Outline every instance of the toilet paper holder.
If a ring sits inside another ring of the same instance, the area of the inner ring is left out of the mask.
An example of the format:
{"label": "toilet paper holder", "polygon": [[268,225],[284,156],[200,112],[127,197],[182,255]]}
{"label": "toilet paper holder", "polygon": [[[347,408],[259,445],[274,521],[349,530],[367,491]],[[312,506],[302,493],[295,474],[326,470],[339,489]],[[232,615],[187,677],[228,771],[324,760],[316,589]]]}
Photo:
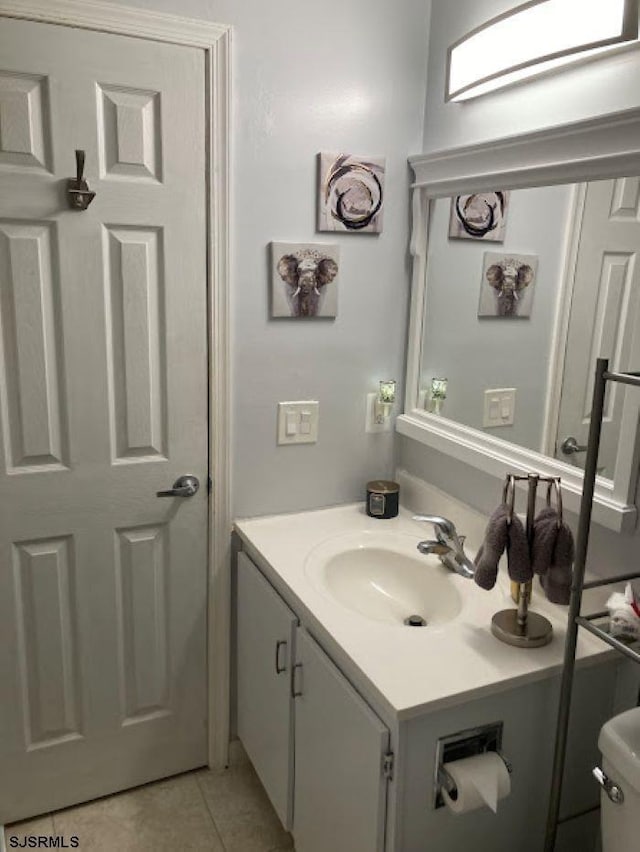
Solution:
{"label": "toilet paper holder", "polygon": [[438,739],[436,745],[436,754],[433,791],[433,805],[434,809],[446,806],[441,792],[444,788],[450,796],[455,799],[457,790],[455,782],[444,765],[449,762],[493,751],[500,756],[510,774],[514,771],[512,765],[502,752],[503,721],[495,723],[465,730]]}

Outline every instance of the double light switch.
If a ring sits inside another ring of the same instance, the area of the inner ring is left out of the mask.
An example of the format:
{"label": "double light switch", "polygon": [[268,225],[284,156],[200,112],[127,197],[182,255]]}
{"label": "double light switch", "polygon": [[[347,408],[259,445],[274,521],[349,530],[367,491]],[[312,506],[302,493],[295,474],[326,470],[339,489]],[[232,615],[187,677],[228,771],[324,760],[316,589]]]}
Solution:
{"label": "double light switch", "polygon": [[515,411],[515,406],[516,388],[501,388],[499,389],[491,389],[485,391],[484,400],[484,409],[483,426],[491,428],[510,425],[514,425]]}
{"label": "double light switch", "polygon": [[317,442],[318,436],[319,403],[315,401],[298,401],[294,402],[278,402],[278,445],[309,443]]}

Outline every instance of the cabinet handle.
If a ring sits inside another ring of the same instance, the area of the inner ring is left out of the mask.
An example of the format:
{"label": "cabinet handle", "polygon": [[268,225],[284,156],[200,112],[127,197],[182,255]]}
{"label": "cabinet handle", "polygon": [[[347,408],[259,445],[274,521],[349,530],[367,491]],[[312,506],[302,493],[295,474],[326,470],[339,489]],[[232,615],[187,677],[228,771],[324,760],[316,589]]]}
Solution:
{"label": "cabinet handle", "polygon": [[276,674],[284,673],[287,669],[286,665],[280,666],[280,649],[287,646],[287,642],[284,640],[277,640],[275,648],[275,668]]}
{"label": "cabinet handle", "polygon": [[297,670],[302,670],[303,665],[301,663],[297,663],[292,666],[291,687],[291,694],[294,699],[303,695],[302,690],[296,690],[296,674]]}

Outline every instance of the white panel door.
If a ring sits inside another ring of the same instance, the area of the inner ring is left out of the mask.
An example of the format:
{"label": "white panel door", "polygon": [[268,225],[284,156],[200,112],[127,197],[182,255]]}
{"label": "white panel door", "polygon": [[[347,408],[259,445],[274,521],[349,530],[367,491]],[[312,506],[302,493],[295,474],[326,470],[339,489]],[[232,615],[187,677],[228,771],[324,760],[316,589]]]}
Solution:
{"label": "white panel door", "polygon": [[[610,359],[611,368],[617,370],[640,370],[640,341],[637,334],[640,321],[640,177],[631,177],[614,180],[593,182],[588,185],[584,210],[567,342],[556,452],[558,458],[583,467],[586,456],[583,451],[567,457],[560,449],[566,437],[575,437],[579,445],[587,446],[596,358],[603,357]],[[607,390],[599,464],[602,475],[613,479],[626,386],[610,384]]]}
{"label": "white panel door", "polygon": [[[0,18],[0,824],[47,811],[206,763],[207,390],[204,108],[204,58],[198,50],[106,34]],[[75,175],[74,149],[86,150],[86,177],[97,196],[86,212],[70,211],[65,198],[66,179]],[[156,497],[182,474],[196,474],[203,487],[190,499]]]}
{"label": "white panel door", "polygon": [[290,687],[294,648],[295,628],[298,622],[295,615],[247,556],[241,552],[238,557],[237,580],[237,716],[238,734],[284,827],[291,829],[293,782],[293,701]]}
{"label": "white panel door", "polygon": [[295,738],[295,780],[293,833],[297,852],[382,852],[384,845],[387,782],[383,775],[383,758],[389,747],[389,731],[351,686],[322,650],[302,627],[296,630],[296,658],[301,667],[296,671]]}

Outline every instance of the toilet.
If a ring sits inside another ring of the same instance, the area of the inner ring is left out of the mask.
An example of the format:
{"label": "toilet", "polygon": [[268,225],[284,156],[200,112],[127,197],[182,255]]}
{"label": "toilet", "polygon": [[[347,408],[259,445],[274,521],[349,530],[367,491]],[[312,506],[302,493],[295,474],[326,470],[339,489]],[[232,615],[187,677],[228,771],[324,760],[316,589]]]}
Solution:
{"label": "toilet", "polygon": [[601,729],[598,744],[603,757],[602,768],[594,768],[594,775],[602,787],[601,802],[602,852],[629,852],[639,847],[640,827],[640,706],[610,719]]}

